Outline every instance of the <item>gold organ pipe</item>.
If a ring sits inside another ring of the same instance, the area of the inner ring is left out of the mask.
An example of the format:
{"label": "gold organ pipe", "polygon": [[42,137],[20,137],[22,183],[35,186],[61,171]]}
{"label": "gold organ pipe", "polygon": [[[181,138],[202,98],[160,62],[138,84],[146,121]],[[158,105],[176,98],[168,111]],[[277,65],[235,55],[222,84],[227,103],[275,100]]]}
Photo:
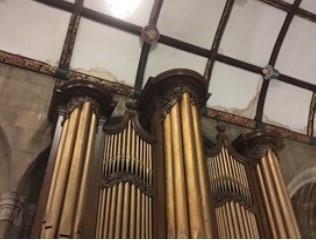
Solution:
{"label": "gold organ pipe", "polygon": [[78,236],[74,238],[80,238],[80,236],[81,232],[80,232],[82,221],[83,221],[84,211],[86,204],[87,198],[88,180],[90,170],[91,160],[93,156],[94,145],[95,141],[96,127],[96,117],[95,113],[92,113],[91,118],[90,127],[87,144],[85,157],[84,161],[83,170],[79,192],[78,202],[77,207],[75,213],[75,220],[73,232],[74,234],[78,234]]}
{"label": "gold organ pipe", "polygon": [[222,179],[224,175],[222,168],[222,163],[220,153],[219,154],[215,156],[216,160],[216,164],[218,172],[218,179],[217,177],[218,183],[218,193],[223,192],[221,191],[226,191],[226,187],[224,185],[224,181]]}
{"label": "gold organ pipe", "polygon": [[243,196],[247,195],[246,194],[244,190],[246,189],[243,188],[244,186],[242,182],[242,179],[240,169],[240,164],[239,162],[235,160],[236,175],[238,183],[239,183],[238,185],[240,194]]}
{"label": "gold organ pipe", "polygon": [[[146,225],[145,220],[145,195],[142,191],[141,194],[141,219],[140,223],[141,231],[141,238],[145,238],[145,229]],[[144,148],[144,142],[141,138],[140,140],[140,175],[143,181],[145,180],[144,174],[144,170],[145,166],[144,165],[145,161],[144,156],[145,149]]]}
{"label": "gold organ pipe", "polygon": [[233,188],[233,192],[237,192],[238,194],[239,190],[238,178],[237,174],[236,169],[236,160],[227,152],[228,157],[230,164],[232,176],[233,182],[232,180]]}
{"label": "gold organ pipe", "polygon": [[226,174],[227,172],[227,178],[229,187],[229,191],[232,191],[233,189],[233,180],[234,180],[231,167],[231,157],[227,151],[227,148],[223,146],[222,151],[224,152],[222,153],[225,158],[226,167],[227,169]]}
{"label": "gold organ pipe", "polygon": [[108,229],[107,238],[114,238],[114,234],[115,220],[115,211],[117,207],[116,202],[117,204],[117,185],[115,185],[111,187],[111,197],[110,214],[109,225]]}
{"label": "gold organ pipe", "polygon": [[229,206],[229,202],[226,202],[225,205],[226,216],[227,220],[227,224],[229,231],[228,237],[229,236],[231,238],[236,238],[233,225],[232,216],[231,211]]}
{"label": "gold organ pipe", "polygon": [[[141,192],[140,190],[137,186],[136,193],[137,197],[136,202],[136,233],[135,237],[137,238],[141,238],[141,205],[142,207],[141,199],[142,201]],[[136,155],[135,153],[136,165],[136,173],[139,178],[141,176],[140,171],[140,157],[139,153],[140,145],[140,140],[138,134],[135,135],[136,142],[135,146]]]}
{"label": "gold organ pipe", "polygon": [[[129,238],[135,238],[135,224],[136,220],[135,218],[136,214],[135,208],[136,210],[136,186],[133,184],[131,184],[131,199],[130,216],[129,225],[130,223],[129,234]],[[131,135],[131,148],[130,152],[131,156],[131,163],[130,161],[131,167],[131,173],[134,174],[135,172],[135,148],[135,132],[133,128],[132,130],[131,123],[131,119],[129,123],[129,128],[132,134]]]}
{"label": "gold organ pipe", "polygon": [[129,182],[125,182],[124,187],[124,204],[123,215],[122,232],[122,238],[124,239],[128,238],[128,223],[129,225],[128,218],[129,217],[128,215],[130,207],[129,202],[130,204],[130,184]]}
{"label": "gold organ pipe", "polygon": [[272,176],[270,174],[266,157],[262,157],[260,164],[260,168],[262,168],[262,172],[263,178],[266,184],[269,201],[271,205],[272,211],[272,213],[274,217],[279,238],[285,238],[287,237],[286,232],[282,218],[281,212],[280,211],[280,207],[278,203],[274,186],[271,179]]}
{"label": "gold organ pipe", "polygon": [[257,225],[256,219],[254,214],[252,212],[250,215],[252,223],[253,223],[254,228],[255,238],[259,239],[260,237]]}
{"label": "gold organ pipe", "polygon": [[[109,228],[111,205],[112,191],[112,187],[107,187],[109,188],[105,188],[106,193],[106,197],[103,204],[105,204],[105,214],[103,228],[103,238],[107,238],[109,230]],[[109,140],[109,146],[106,160],[108,167],[108,173],[106,174],[111,174],[112,172],[112,167],[113,151],[114,143],[115,145],[114,138],[114,134],[110,134],[112,135],[107,135]]]}
{"label": "gold organ pipe", "polygon": [[142,198],[141,197],[141,193],[139,188],[137,188],[136,191],[137,195],[136,204],[136,229],[135,238],[141,238],[141,202]]}
{"label": "gold organ pipe", "polygon": [[278,236],[276,228],[276,224],[273,217],[272,211],[268,197],[267,192],[267,191],[263,178],[259,164],[256,165],[256,170],[260,186],[261,186],[261,190],[263,198],[265,204],[265,208],[267,213],[267,216],[270,228],[273,238],[278,238]]}
{"label": "gold organ pipe", "polygon": [[170,109],[171,127],[171,131],[173,140],[172,143],[173,154],[174,168],[174,179],[175,199],[176,221],[176,226],[177,238],[190,238],[189,225],[188,213],[187,204],[187,199],[185,181],[184,169],[183,150],[182,145],[181,122],[181,115],[179,101]]}
{"label": "gold organ pipe", "polygon": [[146,238],[145,233],[146,233],[146,229],[145,214],[145,209],[146,205],[145,200],[146,202],[145,198],[145,194],[143,193],[141,193],[141,197],[142,199],[141,204],[142,202],[141,207],[141,238]]}
{"label": "gold organ pipe", "polygon": [[203,218],[202,207],[200,203],[201,199],[201,193],[199,185],[200,185],[199,181],[196,151],[196,146],[194,136],[194,132],[192,127],[193,121],[190,96],[186,91],[183,95],[181,102],[181,114],[183,142],[185,172],[187,181],[186,180],[188,199],[188,205],[190,221],[190,234],[192,238],[196,238],[205,237],[204,225]]}
{"label": "gold organ pipe", "polygon": [[292,206],[289,199],[287,191],[285,188],[285,186],[281,173],[280,169],[278,169],[278,163],[276,158],[275,155],[271,149],[268,150],[268,155],[267,159],[269,164],[268,165],[270,168],[271,173],[276,189],[281,210],[287,231],[289,237],[292,238],[299,238],[300,236],[299,230],[296,221]]}
{"label": "gold organ pipe", "polygon": [[[149,239],[149,197],[146,193],[145,198],[146,202],[145,203],[145,216],[146,214],[145,221],[146,225],[145,238]],[[149,180],[149,145],[146,141],[145,143],[146,148],[145,146],[146,151],[145,158],[146,159],[145,163],[146,168],[145,169],[146,179],[146,183],[148,186],[150,185]]]}
{"label": "gold organ pipe", "polygon": [[221,181],[221,176],[222,176],[221,174],[219,160],[219,156],[215,156],[214,160],[215,172],[215,183],[217,196],[222,189],[222,185],[220,181]]}
{"label": "gold organ pipe", "polygon": [[[128,238],[128,227],[129,223],[128,220],[130,207],[129,202],[130,204],[130,183],[125,181],[124,186],[124,195],[123,210],[122,229],[122,238],[124,239]],[[131,134],[129,130],[129,121],[126,129],[124,129],[123,138],[123,149],[122,156],[125,161],[125,171],[128,172],[128,159],[130,159],[130,138]],[[125,148],[126,146],[126,150],[125,152]]]}
{"label": "gold organ pipe", "polygon": [[[149,238],[152,238],[152,227],[153,223],[152,216],[152,197],[150,197],[149,200]],[[151,176],[152,170],[152,145],[149,145],[149,163],[150,175],[150,179],[149,180],[151,186],[152,184],[152,174]]]}
{"label": "gold organ pipe", "polygon": [[123,205],[122,207],[123,201],[123,182],[119,182],[118,185],[117,203],[117,205],[115,217],[115,227],[114,238],[120,238],[121,236],[121,227],[122,213]]}
{"label": "gold organ pipe", "polygon": [[245,228],[245,221],[244,223],[241,211],[241,207],[239,203],[240,202],[235,202],[234,205],[235,205],[235,209],[237,214],[238,224],[239,222],[240,237],[243,238],[247,238],[247,236]]}
{"label": "gold organ pipe", "polygon": [[231,201],[229,203],[231,215],[232,215],[233,227],[235,235],[233,235],[237,238],[241,238],[240,231],[239,232],[239,227],[237,215],[234,203],[235,202]]}
{"label": "gold organ pipe", "polygon": [[223,219],[223,230],[225,237],[225,238],[229,238],[230,234],[230,230],[228,224],[227,216],[225,208],[225,204],[224,204],[220,206],[219,209],[221,213],[221,215]]}
{"label": "gold organ pipe", "polygon": [[224,182],[225,190],[226,191],[230,191],[228,176],[228,172],[226,158],[224,150],[224,146],[222,146],[220,154],[221,158],[220,161],[222,164],[223,175],[222,176]]}
{"label": "gold organ pipe", "polygon": [[250,213],[247,209],[246,211],[246,215],[247,221],[248,222],[251,236],[251,238],[255,238],[255,232],[253,222],[251,220]]}
{"label": "gold organ pipe", "polygon": [[104,207],[104,205],[102,203],[103,190],[101,187],[99,190],[99,196],[97,212],[98,213],[97,220],[97,224],[95,237],[97,238],[101,238],[102,225],[101,221],[102,223],[104,211],[102,211],[102,207]]}
{"label": "gold organ pipe", "polygon": [[[123,182],[119,182],[118,185],[117,205],[115,217],[115,225],[114,238],[120,238],[121,232],[121,227],[122,213],[123,205],[122,207],[123,201]],[[117,162],[117,172],[121,172],[122,170],[122,137],[123,133],[119,131],[118,136],[118,141],[117,146],[118,144],[117,154],[117,158],[116,156]]]}
{"label": "gold organ pipe", "polygon": [[[115,217],[115,211],[117,207],[117,185],[113,185],[111,188],[111,197],[110,214],[108,234],[107,238],[114,238]],[[116,159],[115,161],[117,154],[117,143],[118,135],[116,134],[115,133],[113,138],[112,161],[112,173],[115,172],[116,168]]]}
{"label": "gold organ pipe", "polygon": [[165,173],[166,183],[166,194],[167,224],[167,238],[176,238],[176,233],[175,212],[174,188],[174,184],[173,180],[174,178],[173,174],[174,170],[173,171],[172,146],[171,142],[172,140],[171,129],[170,114],[167,114],[164,120],[164,145],[165,169],[166,175]]}
{"label": "gold organ pipe", "polygon": [[218,231],[219,238],[224,238],[224,236],[222,228],[222,224],[221,220],[222,220],[220,215],[219,210],[217,207],[215,210],[216,219],[217,223]]}
{"label": "gold organ pipe", "polygon": [[202,137],[199,114],[197,107],[194,103],[192,107],[193,126],[195,142],[196,144],[197,164],[199,181],[201,194],[201,200],[203,219],[205,234],[205,238],[212,238],[213,235],[212,230],[211,210],[210,201],[209,191],[208,187],[209,187],[207,174],[206,170],[205,157],[203,149],[203,145],[201,135]]}
{"label": "gold organ pipe", "polygon": [[105,136],[105,148],[103,156],[103,170],[102,175],[104,178],[107,174],[107,171],[109,167],[108,161],[109,157],[110,147],[110,137],[107,133]]}
{"label": "gold organ pipe", "polygon": [[51,186],[49,192],[47,203],[43,219],[42,226],[43,228],[41,233],[41,237],[44,237],[45,228],[46,220],[48,212],[47,211],[52,208],[51,207],[52,202],[52,198],[55,193],[55,191],[57,183],[57,177],[59,170],[60,172],[61,160],[61,156],[64,148],[64,144],[67,136],[68,126],[69,120],[67,119],[65,119],[62,128],[62,132],[60,137],[60,141],[58,145],[58,148],[55,160],[54,168],[52,177]]}
{"label": "gold organ pipe", "polygon": [[247,191],[249,188],[247,182],[247,178],[246,174],[245,167],[242,163],[238,162],[238,168],[240,173],[240,177],[241,183],[242,184],[244,193],[246,198],[250,200],[250,196],[248,195],[248,191]]}
{"label": "gold organ pipe", "polygon": [[240,207],[241,209],[242,221],[244,224],[246,236],[245,238],[251,238],[251,232],[250,234],[249,224],[247,220],[246,214],[246,210],[245,210],[244,206],[241,205]]}
{"label": "gold organ pipe", "polygon": [[60,172],[59,170],[56,177],[58,180],[58,184],[56,184],[56,188],[54,189],[54,193],[52,196],[51,204],[47,212],[47,226],[51,226],[51,228],[45,231],[45,238],[55,238],[55,236],[58,225],[61,212],[62,204],[64,196],[65,187],[67,183],[69,167],[70,167],[72,154],[76,136],[79,119],[81,111],[81,107],[77,107],[71,112],[69,119],[67,135],[65,140],[64,147],[61,156]]}

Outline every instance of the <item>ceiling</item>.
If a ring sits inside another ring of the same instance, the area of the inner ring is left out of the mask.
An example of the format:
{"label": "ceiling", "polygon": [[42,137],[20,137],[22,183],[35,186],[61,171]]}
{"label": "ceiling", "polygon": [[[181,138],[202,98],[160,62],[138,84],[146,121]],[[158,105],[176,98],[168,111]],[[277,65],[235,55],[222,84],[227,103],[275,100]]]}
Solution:
{"label": "ceiling", "polygon": [[[174,0],[36,0],[0,0],[0,50],[1,50],[44,62],[57,68],[74,70],[112,81],[117,81],[132,87],[138,93],[151,75],[155,76],[163,71],[175,68],[188,68],[196,71],[205,76],[209,86],[208,90],[212,95],[207,102],[207,107],[254,120],[258,123],[266,123],[286,128],[298,133],[312,134],[314,109],[311,105],[316,82],[316,0],[310,0]],[[141,29],[148,24],[156,25],[161,35],[157,43],[149,44],[144,42],[140,36]],[[262,72],[269,64],[271,68],[270,75]],[[63,61],[63,54],[68,54],[68,61]]]}

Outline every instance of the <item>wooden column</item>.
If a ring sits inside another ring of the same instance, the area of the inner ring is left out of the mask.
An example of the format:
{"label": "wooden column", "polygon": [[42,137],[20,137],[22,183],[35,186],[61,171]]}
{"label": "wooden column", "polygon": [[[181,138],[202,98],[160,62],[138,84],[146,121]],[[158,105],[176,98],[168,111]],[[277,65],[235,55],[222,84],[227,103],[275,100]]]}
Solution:
{"label": "wooden column", "polygon": [[[166,203],[154,214],[154,228],[161,229],[161,225],[166,223],[165,228],[164,235],[158,235],[153,237],[184,238],[209,238],[214,237],[212,230],[211,212],[208,182],[206,171],[206,163],[202,144],[201,135],[200,120],[198,112],[199,107],[204,104],[207,99],[206,82],[202,76],[195,72],[189,70],[179,69],[175,69],[158,75],[158,76],[149,80],[146,85],[138,104],[138,108],[142,113],[142,118],[144,125],[151,123],[151,129],[162,129],[160,133],[156,132],[152,134],[157,134],[157,148],[161,145],[162,154],[154,157],[154,162],[161,162],[156,169],[154,167],[153,182],[160,186],[153,186],[155,194],[155,189],[165,194],[163,201]],[[161,121],[151,121],[152,118],[157,118],[158,115]],[[158,213],[162,211],[166,213],[163,215]],[[162,179],[154,178],[161,175]],[[155,177],[155,172],[159,173]],[[153,196],[159,198],[163,196]],[[162,137],[158,136],[162,133]]]}

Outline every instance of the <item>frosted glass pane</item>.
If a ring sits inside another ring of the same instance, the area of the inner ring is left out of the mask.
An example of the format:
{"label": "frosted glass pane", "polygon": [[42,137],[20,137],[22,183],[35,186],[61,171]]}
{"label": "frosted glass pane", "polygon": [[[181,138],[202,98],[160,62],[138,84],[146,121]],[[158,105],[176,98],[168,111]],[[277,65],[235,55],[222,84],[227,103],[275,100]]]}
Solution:
{"label": "frosted glass pane", "polygon": [[291,129],[291,130],[302,133],[306,133],[306,129],[309,110],[310,103],[312,95],[312,92],[278,81],[279,80],[272,80],[269,85],[265,103],[263,120],[265,122]]}
{"label": "frosted glass pane", "polygon": [[179,50],[162,44],[158,44],[156,48],[150,52],[145,73],[145,76],[143,86],[149,77],[153,77],[165,71],[175,68],[185,68],[197,71],[198,72],[203,75],[207,60],[207,59],[196,55]]}
{"label": "frosted glass pane", "polygon": [[207,106],[215,109],[228,112],[245,117],[249,118],[253,118],[255,115],[259,93],[261,87],[262,79],[260,75],[245,71],[235,67],[218,62],[216,62],[213,69],[210,86],[208,91],[212,94],[207,103]]}
{"label": "frosted glass pane", "polygon": [[137,25],[144,26],[148,23],[151,10],[153,6],[154,0],[86,0],[84,2],[84,6],[91,9],[111,16]]}
{"label": "frosted glass pane", "polygon": [[235,58],[263,67],[267,65],[281,27],[286,16],[286,12],[282,11],[264,3],[258,1],[248,0],[237,0],[234,5],[220,45],[219,52],[225,55]]}
{"label": "frosted glass pane", "polygon": [[281,48],[276,64],[276,68],[283,73],[300,79],[311,83],[316,84],[316,67],[315,69],[316,61],[316,24],[309,21],[305,19],[298,17],[294,17],[288,31],[285,39]]}
{"label": "frosted glass pane", "polygon": [[70,13],[41,4],[31,0],[10,0],[8,1],[0,1],[0,30],[1,34],[0,41],[0,49],[6,51],[42,61],[52,65],[57,66],[62,50],[63,45],[66,35],[70,18]]}
{"label": "frosted glass pane", "polygon": [[225,5],[226,1],[196,0],[170,0],[168,1],[164,1],[161,11],[157,26],[162,34],[206,48],[210,49],[223,9]]}
{"label": "frosted glass pane", "polygon": [[303,0],[300,5],[300,8],[302,8],[311,12],[316,13],[316,1],[314,0]]}
{"label": "frosted glass pane", "polygon": [[135,78],[141,50],[141,43],[139,37],[117,29],[82,18],[81,21],[74,50],[73,57],[71,63],[71,68],[79,71],[86,72],[92,75],[114,81],[118,81],[130,86],[134,86]]}

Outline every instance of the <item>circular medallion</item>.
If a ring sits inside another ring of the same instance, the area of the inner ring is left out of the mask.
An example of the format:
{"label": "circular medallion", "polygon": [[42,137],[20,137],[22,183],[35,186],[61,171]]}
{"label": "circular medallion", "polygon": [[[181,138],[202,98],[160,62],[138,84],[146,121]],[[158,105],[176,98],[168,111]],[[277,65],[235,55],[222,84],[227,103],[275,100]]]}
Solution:
{"label": "circular medallion", "polygon": [[158,29],[155,25],[151,24],[148,24],[142,29],[141,34],[142,39],[147,43],[150,44],[157,42],[160,36]]}

